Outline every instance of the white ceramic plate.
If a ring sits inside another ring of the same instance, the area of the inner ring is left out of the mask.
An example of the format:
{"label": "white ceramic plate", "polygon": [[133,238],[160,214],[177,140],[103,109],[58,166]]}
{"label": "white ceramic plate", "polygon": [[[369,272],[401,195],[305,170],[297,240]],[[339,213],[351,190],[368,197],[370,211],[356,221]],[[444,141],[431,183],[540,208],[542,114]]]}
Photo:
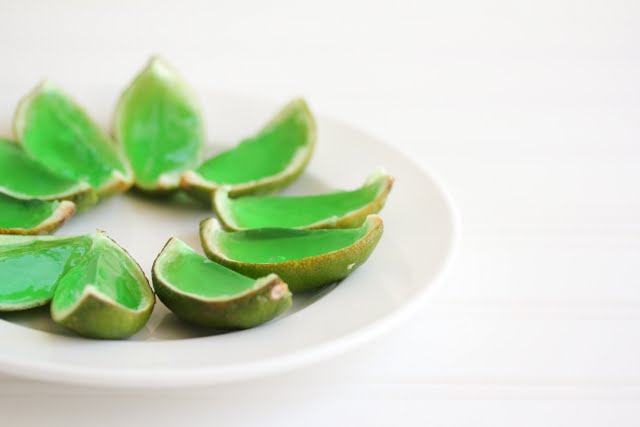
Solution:
{"label": "white ceramic plate", "polygon": [[[457,222],[453,207],[443,188],[410,160],[371,136],[342,123],[319,115],[318,120],[319,139],[316,152],[306,172],[286,193],[291,194],[319,193],[334,188],[356,188],[374,168],[381,166],[397,177],[395,186],[381,215],[385,222],[384,236],[368,262],[341,283],[311,295],[296,296],[294,306],[281,318],[251,330],[215,335],[182,323],[159,302],[147,326],[132,339],[125,341],[101,341],[78,338],[52,324],[46,308],[28,312],[0,314],[0,369],[12,374],[52,381],[122,387],[176,386],[236,381],[281,372],[331,356],[361,343],[390,328],[419,305],[449,264],[456,244]],[[169,237],[176,235],[200,251],[197,223],[211,212],[186,200],[170,203],[127,194],[104,201],[95,208],[71,219],[57,234],[83,234],[100,227],[130,252],[148,274],[155,257]],[[206,92],[202,96],[210,139],[209,154],[228,146],[257,130],[280,105],[250,98]],[[89,88],[73,94],[106,124],[118,93],[118,89],[102,90]],[[7,108],[1,117],[12,117]]]}

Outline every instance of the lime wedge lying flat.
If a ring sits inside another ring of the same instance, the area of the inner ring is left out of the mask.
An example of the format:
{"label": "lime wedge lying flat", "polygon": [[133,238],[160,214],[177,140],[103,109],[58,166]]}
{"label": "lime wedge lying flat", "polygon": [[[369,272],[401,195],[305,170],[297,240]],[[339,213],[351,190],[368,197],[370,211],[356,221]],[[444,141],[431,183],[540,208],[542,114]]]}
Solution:
{"label": "lime wedge lying flat", "polygon": [[47,81],[38,86],[22,100],[18,106],[14,122],[14,129],[16,137],[28,155],[47,167],[52,172],[77,182],[86,181],[102,196],[125,190],[130,186],[132,181],[128,167],[116,147],[107,134],[97,126],[83,109],[59,89]]}
{"label": "lime wedge lying flat", "polygon": [[0,236],[0,311],[9,311],[22,310],[46,304],[50,301],[60,278],[69,268],[75,266],[91,245],[91,237],[54,237],[46,236],[42,237],[26,236]]}
{"label": "lime wedge lying flat", "polygon": [[75,211],[75,204],[68,201],[53,201],[29,200],[17,199],[0,193],[0,234],[45,234],[51,232],[61,226]]}
{"label": "lime wedge lying flat", "polygon": [[294,180],[300,175],[311,158],[316,143],[316,125],[312,114],[304,100],[296,98],[288,104],[254,137],[244,140],[234,148],[210,158],[194,171],[186,172],[182,178],[182,186],[194,196],[207,202],[211,201],[211,193],[225,185],[229,185],[229,192],[233,195],[268,193],[283,187]]}
{"label": "lime wedge lying flat", "polygon": [[115,113],[114,132],[116,138],[122,145],[133,168],[137,187],[142,190],[153,192],[162,192],[176,189],[179,185],[180,176],[183,171],[195,167],[198,161],[204,140],[204,130],[202,117],[194,95],[174,69],[160,58],[153,57],[145,68],[122,94]]}
{"label": "lime wedge lying flat", "polygon": [[379,170],[370,175],[363,186],[356,190],[310,196],[292,197],[259,196],[243,197],[235,199],[229,198],[229,191],[224,188],[216,192],[213,199],[214,211],[226,229],[235,230],[269,227],[281,227],[306,229],[325,228],[347,228],[360,226],[368,215],[380,212],[393,185],[393,177]]}
{"label": "lime wedge lying flat", "polygon": [[307,291],[343,279],[364,263],[373,251],[381,237],[383,230],[383,222],[378,215],[369,215],[362,227],[350,229],[306,230],[283,228],[267,228],[233,232],[223,232],[215,219],[204,220],[201,224],[200,233],[203,249],[209,258],[233,270],[250,277],[261,277],[268,273],[275,273],[287,282],[292,292]]}
{"label": "lime wedge lying flat", "polygon": [[14,197],[27,199],[34,198],[45,200],[57,200],[61,199],[75,201],[86,200],[88,195],[92,190],[88,184],[74,180],[55,174],[39,163],[29,157],[18,144],[8,140],[0,138],[0,192]]}
{"label": "lime wedge lying flat", "polygon": [[275,318],[289,307],[292,301],[287,285],[277,275],[269,274],[256,280],[241,275],[201,256],[195,252],[179,239],[171,238],[154,263],[152,274],[155,291],[162,302],[179,317],[194,324],[217,329],[241,329],[253,327]]}
{"label": "lime wedge lying flat", "polygon": [[155,297],[144,274],[138,264],[130,257],[126,251],[101,232],[91,234],[92,244],[89,252],[72,267],[67,270],[58,283],[51,305],[51,314],[54,321],[86,337],[111,339],[128,337],[140,330],[147,321],[154,307]]}

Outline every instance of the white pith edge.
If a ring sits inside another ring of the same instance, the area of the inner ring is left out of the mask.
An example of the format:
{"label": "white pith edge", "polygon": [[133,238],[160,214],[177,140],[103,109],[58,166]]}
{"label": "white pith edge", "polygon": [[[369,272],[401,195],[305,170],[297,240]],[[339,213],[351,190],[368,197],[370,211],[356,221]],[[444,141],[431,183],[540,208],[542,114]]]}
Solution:
{"label": "white pith edge", "polygon": [[215,254],[221,258],[229,261],[235,264],[242,265],[273,265],[299,262],[303,260],[326,256],[326,255],[339,253],[348,249],[369,236],[375,230],[377,226],[384,226],[382,219],[378,214],[369,214],[366,218],[362,225],[354,228],[360,229],[365,228],[367,232],[354,242],[349,245],[333,251],[294,260],[289,260],[280,262],[262,263],[253,263],[235,260],[228,257],[225,253],[221,251],[217,242],[217,235],[224,233],[234,233],[235,231],[228,232],[223,230],[219,222],[214,218],[209,218],[203,221],[200,232],[202,237],[203,249]]}
{"label": "white pith edge", "polygon": [[127,160],[131,173],[132,179],[138,188],[148,191],[161,190],[171,190],[179,187],[183,171],[198,164],[202,156],[206,134],[205,121],[202,112],[201,102],[191,87],[176,69],[159,55],[152,55],[143,69],[138,72],[119,97],[112,121],[112,126],[114,138],[124,156],[128,159],[119,126],[124,109],[123,105],[128,98],[131,90],[141,78],[150,73],[177,89],[191,107],[194,113],[200,118],[201,138],[202,143],[192,165],[185,165],[183,169],[166,172],[160,175],[155,185],[142,185],[137,182],[133,165]]}
{"label": "white pith edge", "polygon": [[[340,219],[357,215],[360,211],[364,210],[380,196],[385,190],[389,181],[392,185],[394,179],[392,175],[388,174],[385,169],[380,167],[373,171],[366,179],[363,185],[356,189],[351,191],[356,191],[379,180],[380,184],[378,191],[373,199],[358,208],[348,212],[341,216],[333,216],[304,226],[304,228],[317,228],[323,225],[332,225],[337,223]],[[238,225],[231,211],[230,206],[233,203],[233,199],[229,197],[230,188],[226,186],[214,192],[213,197],[214,210],[226,226],[234,231],[240,231],[250,229]]]}
{"label": "white pith edge", "polygon": [[[276,279],[280,280],[278,276],[272,273],[266,276],[256,279],[248,278],[255,281],[253,285],[241,293],[228,296],[214,298],[201,296],[197,294],[189,293],[176,288],[173,284],[165,278],[161,271],[163,269],[158,266],[170,260],[164,259],[172,256],[174,251],[179,251],[185,248],[193,252],[198,256],[202,256],[195,252],[187,245],[179,239],[172,237],[167,243],[156,259],[153,266],[153,275],[174,293],[182,296],[191,299],[206,303],[217,302],[228,302],[245,296],[256,291],[256,290],[264,287]],[[220,266],[226,268],[228,267]]]}

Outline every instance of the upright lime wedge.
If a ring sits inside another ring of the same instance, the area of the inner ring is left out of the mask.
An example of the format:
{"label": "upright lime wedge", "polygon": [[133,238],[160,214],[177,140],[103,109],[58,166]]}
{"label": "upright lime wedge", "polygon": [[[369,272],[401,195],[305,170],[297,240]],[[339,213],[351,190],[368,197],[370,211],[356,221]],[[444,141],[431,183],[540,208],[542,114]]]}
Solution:
{"label": "upright lime wedge", "polygon": [[226,268],[199,255],[179,239],[171,238],[155,261],[152,272],[155,291],[162,302],[179,317],[194,324],[222,330],[251,328],[275,318],[289,307],[292,301],[287,285],[277,275],[269,274],[256,280],[244,276]]}
{"label": "upright lime wedge", "polygon": [[70,268],[74,267],[89,249],[92,241],[90,237],[10,236],[0,236],[0,311],[9,311],[22,310],[47,304],[53,296],[55,288],[63,274]]}
{"label": "upright lime wedge", "polygon": [[99,232],[92,235],[92,245],[88,253],[62,275],[55,292],[51,305],[51,313],[53,320],[83,336],[94,338],[115,339],[128,337],[140,330],[146,323],[154,307],[155,297],[144,274],[138,264],[130,257],[126,251],[103,233]]}
{"label": "upright lime wedge", "polygon": [[30,158],[19,145],[11,141],[0,138],[0,192],[14,197],[27,199],[34,198],[45,200],[70,200],[75,202],[87,199],[92,190],[89,184],[70,179],[52,172],[40,163]]}
{"label": "upright lime wedge", "polygon": [[297,197],[251,196],[231,199],[227,187],[217,191],[213,198],[213,207],[219,219],[227,229],[234,230],[269,227],[281,227],[307,229],[328,228],[347,228],[360,226],[368,215],[379,212],[383,207],[393,184],[393,177],[380,170],[370,175],[362,187],[352,191],[340,191],[327,194]]}
{"label": "upright lime wedge", "polygon": [[0,234],[27,234],[32,235],[49,233],[61,226],[75,211],[75,204],[68,201],[57,201],[27,200],[19,199],[9,196],[0,193]]}
{"label": "upright lime wedge", "polygon": [[137,76],[121,96],[115,113],[114,132],[117,140],[122,144],[135,173],[136,186],[142,190],[152,192],[162,192],[176,189],[179,185],[179,179],[182,171],[195,167],[198,161],[204,140],[204,127],[199,107],[194,95],[175,70],[159,57],[152,57],[148,64]]}
{"label": "upright lime wedge", "polygon": [[261,277],[268,273],[275,273],[287,282],[292,292],[307,291],[343,279],[364,263],[373,251],[381,237],[383,230],[383,222],[378,215],[369,215],[362,227],[350,229],[303,230],[283,228],[269,228],[230,232],[223,232],[215,219],[204,220],[201,224],[200,233],[203,249],[209,258],[233,270],[250,277]]}
{"label": "upright lime wedge", "polygon": [[132,181],[128,167],[116,147],[107,134],[96,125],[84,110],[58,88],[47,81],[38,86],[22,100],[18,106],[14,121],[14,129],[16,137],[28,155],[43,164],[54,173],[76,182],[86,181],[102,196],[125,190],[130,186]]}
{"label": "upright lime wedge", "polygon": [[256,135],[239,143],[236,147],[210,158],[194,171],[186,172],[182,178],[182,186],[196,197],[209,202],[212,192],[225,185],[229,186],[229,192],[233,195],[268,193],[283,187],[297,178],[302,172],[311,158],[316,143],[316,126],[314,118],[304,99],[295,99],[287,105]]}

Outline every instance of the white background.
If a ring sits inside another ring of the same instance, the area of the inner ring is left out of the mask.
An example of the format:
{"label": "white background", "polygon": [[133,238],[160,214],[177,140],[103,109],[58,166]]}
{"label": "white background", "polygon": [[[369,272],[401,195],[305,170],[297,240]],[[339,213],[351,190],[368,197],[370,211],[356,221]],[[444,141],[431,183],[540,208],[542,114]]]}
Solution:
{"label": "white background", "polygon": [[380,136],[439,177],[452,193],[462,216],[463,246],[446,283],[422,310],[394,332],[340,358],[275,378],[222,387],[156,392],[94,390],[34,382],[0,375],[0,415],[3,425],[74,425],[70,421],[97,426],[154,424],[160,426],[262,425],[603,426],[640,426],[640,142],[640,1],[317,1],[313,2],[173,1],[0,1],[0,102],[12,104],[44,76],[71,90],[79,83],[127,82],[153,52],[161,53],[177,66],[196,88],[211,88],[278,99],[302,93],[315,108]]}

